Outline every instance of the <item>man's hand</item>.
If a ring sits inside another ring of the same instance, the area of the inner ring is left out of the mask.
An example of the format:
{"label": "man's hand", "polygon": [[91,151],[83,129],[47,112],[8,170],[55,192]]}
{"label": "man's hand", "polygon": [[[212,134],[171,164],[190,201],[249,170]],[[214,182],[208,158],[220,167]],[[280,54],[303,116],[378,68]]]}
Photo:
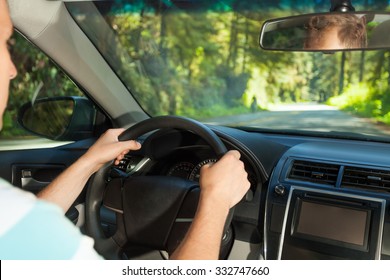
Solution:
{"label": "man's hand", "polygon": [[95,143],[87,152],[83,157],[87,159],[90,163],[95,164],[94,172],[101,168],[105,163],[115,159],[116,166],[124,157],[130,150],[137,150],[141,148],[141,144],[133,140],[123,141],[119,141],[118,136],[125,130],[121,128],[119,129],[110,129],[105,132]]}
{"label": "man's hand", "polygon": [[250,185],[247,172],[245,170],[243,162],[240,159],[240,153],[235,150],[231,150],[224,155],[216,164],[209,164],[202,167],[200,175],[201,198],[212,202],[213,204],[218,203],[222,207],[227,207],[229,209],[239,202],[249,189]]}
{"label": "man's hand", "polygon": [[224,225],[230,208],[239,202],[249,189],[250,185],[247,177],[248,175],[244,168],[244,164],[240,159],[240,153],[234,150],[226,153],[217,163],[206,165],[201,169],[200,180],[200,188],[201,186],[200,198],[197,211],[192,224],[184,240],[175,251],[170,258],[173,259],[199,259],[203,260],[210,259],[218,259]]}

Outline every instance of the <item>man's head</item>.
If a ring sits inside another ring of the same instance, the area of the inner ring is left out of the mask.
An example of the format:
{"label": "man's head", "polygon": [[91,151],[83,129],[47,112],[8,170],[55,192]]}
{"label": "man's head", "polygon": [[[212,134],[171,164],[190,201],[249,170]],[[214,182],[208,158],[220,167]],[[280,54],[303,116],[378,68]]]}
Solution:
{"label": "man's head", "polygon": [[10,17],[6,0],[0,0],[0,131],[3,125],[3,116],[6,106],[8,100],[9,90],[9,84],[10,80],[16,76],[17,72],[15,67],[11,59],[8,47],[8,41],[12,35],[13,29],[12,23]]}
{"label": "man's head", "polygon": [[367,43],[365,23],[364,18],[359,18],[354,15],[348,14],[335,14],[331,15],[323,15],[313,16],[306,25],[307,32],[308,31],[305,43],[305,49],[323,49],[325,50],[349,48],[358,48],[365,47]]}

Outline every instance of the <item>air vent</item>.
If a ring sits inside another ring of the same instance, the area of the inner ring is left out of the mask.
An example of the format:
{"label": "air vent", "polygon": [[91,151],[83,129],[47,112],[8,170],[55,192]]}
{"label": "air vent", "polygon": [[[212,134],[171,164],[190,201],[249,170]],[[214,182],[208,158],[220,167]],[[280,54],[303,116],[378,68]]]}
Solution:
{"label": "air vent", "polygon": [[350,167],[345,167],[345,168],[341,185],[343,187],[357,188],[378,191],[390,192],[390,171],[366,168]]}
{"label": "air vent", "polygon": [[340,166],[331,164],[322,163],[306,161],[301,161],[296,160],[293,163],[289,176],[290,179],[313,182],[321,184],[335,185],[337,178]]}

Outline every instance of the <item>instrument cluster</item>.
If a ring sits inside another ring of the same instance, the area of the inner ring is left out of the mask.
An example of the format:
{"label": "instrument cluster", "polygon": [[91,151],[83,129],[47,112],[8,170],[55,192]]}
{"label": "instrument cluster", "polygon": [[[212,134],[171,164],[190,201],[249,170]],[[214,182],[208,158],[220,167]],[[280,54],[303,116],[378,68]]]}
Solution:
{"label": "instrument cluster", "polygon": [[212,158],[201,161],[197,164],[194,164],[190,162],[179,162],[175,164],[168,170],[167,175],[169,176],[173,176],[191,180],[194,181],[199,181],[200,173],[201,168],[205,165],[214,163],[218,160]]}

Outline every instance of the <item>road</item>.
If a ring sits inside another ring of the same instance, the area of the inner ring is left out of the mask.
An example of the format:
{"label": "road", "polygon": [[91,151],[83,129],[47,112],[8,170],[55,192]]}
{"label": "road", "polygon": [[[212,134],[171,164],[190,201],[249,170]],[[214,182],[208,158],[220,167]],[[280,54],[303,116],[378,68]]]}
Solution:
{"label": "road", "polygon": [[274,129],[299,129],[315,131],[328,131],[349,132],[378,135],[383,136],[390,136],[390,127],[382,124],[377,124],[370,120],[365,118],[360,118],[345,112],[339,111],[337,108],[321,104],[293,104],[289,105],[278,105],[268,111],[262,111],[251,114],[245,114],[237,116],[215,118],[209,119],[205,122],[213,124],[223,124],[235,126],[249,126]]}
{"label": "road", "polygon": [[[359,118],[330,106],[319,104],[294,104],[292,105],[278,105],[268,111],[262,111],[250,114],[246,114],[235,116],[228,116],[209,119],[204,121],[211,124],[216,124],[238,126],[249,126],[273,129],[295,129],[315,131],[328,131],[349,132],[375,135],[376,136],[390,136],[390,127],[382,124],[377,124],[365,118]],[[51,147],[67,144],[63,142],[57,142],[39,138],[34,140],[0,140],[0,150],[12,150]]]}

